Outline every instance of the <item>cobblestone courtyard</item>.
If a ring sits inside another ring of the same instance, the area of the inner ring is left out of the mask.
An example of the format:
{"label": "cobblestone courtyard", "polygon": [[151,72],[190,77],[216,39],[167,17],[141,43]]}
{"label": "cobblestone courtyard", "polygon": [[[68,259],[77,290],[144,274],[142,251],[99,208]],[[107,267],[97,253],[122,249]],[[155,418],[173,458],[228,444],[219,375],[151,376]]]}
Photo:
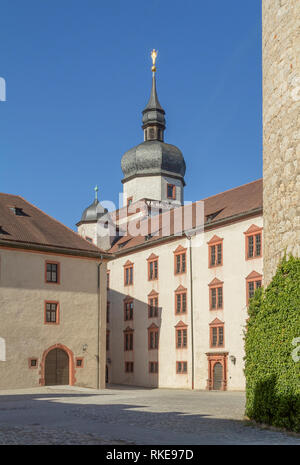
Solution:
{"label": "cobblestone courtyard", "polygon": [[50,387],[9,391],[0,391],[0,444],[155,444],[182,445],[207,444],[300,444],[300,438],[290,435],[251,426],[243,421],[245,395],[240,392],[209,392],[157,389],[124,388],[115,386],[103,391],[69,387],[50,388]]}

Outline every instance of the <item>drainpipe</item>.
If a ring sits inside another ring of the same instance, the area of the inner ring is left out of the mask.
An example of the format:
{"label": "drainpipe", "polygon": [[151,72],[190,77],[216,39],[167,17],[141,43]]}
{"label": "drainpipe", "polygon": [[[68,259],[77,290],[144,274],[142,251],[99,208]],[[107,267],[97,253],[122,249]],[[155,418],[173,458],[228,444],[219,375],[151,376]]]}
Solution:
{"label": "drainpipe", "polygon": [[192,263],[192,241],[191,243],[192,236],[185,233],[187,240],[188,238],[189,244],[189,252],[190,272],[190,290],[191,300],[190,304],[191,312],[191,341],[192,361],[192,389],[194,389],[194,327],[193,306],[193,284]]}
{"label": "drainpipe", "polygon": [[98,330],[97,345],[97,356],[98,360],[97,367],[97,388],[99,391],[100,387],[100,344],[101,324],[101,295],[100,290],[101,292],[100,281],[100,270],[102,263],[103,256],[100,256],[100,262],[97,266],[97,286],[98,290],[97,297],[98,311],[97,326]]}

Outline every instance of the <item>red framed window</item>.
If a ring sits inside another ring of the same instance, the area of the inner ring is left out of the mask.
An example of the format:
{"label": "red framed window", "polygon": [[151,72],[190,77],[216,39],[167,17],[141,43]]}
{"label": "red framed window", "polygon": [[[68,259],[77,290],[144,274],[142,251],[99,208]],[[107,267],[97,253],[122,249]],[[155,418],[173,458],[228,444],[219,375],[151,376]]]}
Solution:
{"label": "red framed window", "polygon": [[151,254],[151,256],[147,259],[148,263],[148,280],[150,281],[157,280],[158,278],[158,257],[153,254]]}
{"label": "red framed window", "polygon": [[175,292],[175,314],[177,315],[182,314],[186,314],[187,312],[187,290],[181,286],[179,286],[179,287]]}
{"label": "red framed window", "polygon": [[133,351],[133,330],[129,329],[131,330],[126,330],[124,333],[124,351]]}
{"label": "red framed window", "polygon": [[184,247],[179,246],[174,252],[174,273],[175,275],[182,274],[186,273],[186,249],[182,248]]}
{"label": "red framed window", "polygon": [[215,278],[209,285],[209,306],[210,310],[221,310],[224,308],[223,287],[223,282]]}
{"label": "red framed window", "polygon": [[34,369],[38,368],[38,359],[36,358],[29,358],[28,361],[28,366],[30,369]]}
{"label": "red framed window", "polygon": [[158,317],[158,294],[154,292],[148,295],[148,317],[150,318],[154,318]]}
{"label": "red framed window", "polygon": [[45,324],[51,324],[55,325],[59,324],[59,302],[55,301],[45,301],[44,321]]}
{"label": "red framed window", "polygon": [[215,235],[208,243],[209,257],[209,268],[217,267],[223,265],[223,239]]}
{"label": "red framed window", "polygon": [[176,373],[179,374],[187,374],[187,361],[176,361]]}
{"label": "red framed window", "polygon": [[262,257],[262,229],[264,228],[261,228],[255,225],[251,225],[249,229],[244,233],[245,235],[245,256],[246,260],[249,260]]}
{"label": "red framed window", "polygon": [[261,287],[262,285],[262,275],[254,271],[246,278],[246,300],[247,306],[249,305],[249,301],[253,296],[255,292],[256,289]]}
{"label": "red framed window", "polygon": [[133,320],[133,310],[134,308],[133,299],[128,299],[124,300],[124,321],[129,321]]}
{"label": "red framed window", "polygon": [[133,263],[132,263],[129,261],[128,260],[124,266],[124,285],[127,286],[132,285],[133,283]]}
{"label": "red framed window", "polygon": [[128,373],[133,373],[134,371],[134,362],[125,362],[125,372]]}
{"label": "red framed window", "polygon": [[156,325],[152,324],[148,329],[148,350],[157,350],[159,346],[159,329]]}
{"label": "red framed window", "polygon": [[60,264],[61,263],[57,262],[46,261],[45,264],[45,282],[48,283],[60,284]]}
{"label": "red framed window", "polygon": [[175,332],[176,338],[176,349],[186,349],[188,345],[187,334],[187,327],[183,322],[179,322],[176,326]]}
{"label": "red framed window", "polygon": [[83,357],[77,357],[76,360],[76,368],[83,368],[84,362],[82,361],[84,361]]}
{"label": "red framed window", "polygon": [[224,347],[224,323],[217,319],[215,319],[210,325],[210,347],[213,348]]}
{"label": "red framed window", "polygon": [[172,199],[175,200],[176,198],[176,186],[172,184],[167,184],[167,197],[168,199]]}
{"label": "red framed window", "polygon": [[158,362],[151,362],[153,361],[149,362],[149,373],[156,374],[158,373]]}

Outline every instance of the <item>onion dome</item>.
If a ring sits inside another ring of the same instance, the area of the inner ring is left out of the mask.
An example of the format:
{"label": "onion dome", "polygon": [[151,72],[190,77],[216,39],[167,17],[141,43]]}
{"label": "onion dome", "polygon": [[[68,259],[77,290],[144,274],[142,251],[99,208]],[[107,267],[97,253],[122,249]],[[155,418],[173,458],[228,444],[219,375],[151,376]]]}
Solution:
{"label": "onion dome", "polygon": [[85,209],[82,214],[80,222],[91,222],[96,221],[107,213],[109,211],[105,208],[104,208],[98,200],[98,187],[96,186],[94,190],[95,190],[95,198],[94,202]]}

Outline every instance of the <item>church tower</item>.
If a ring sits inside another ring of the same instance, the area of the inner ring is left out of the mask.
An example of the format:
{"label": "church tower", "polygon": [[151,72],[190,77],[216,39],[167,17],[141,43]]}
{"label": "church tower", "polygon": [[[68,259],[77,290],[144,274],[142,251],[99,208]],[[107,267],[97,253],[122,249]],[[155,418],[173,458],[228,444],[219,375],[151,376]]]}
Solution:
{"label": "church tower", "polygon": [[124,206],[142,199],[146,199],[168,203],[175,207],[183,204],[184,198],[184,188],[185,184],[184,177],[186,169],[185,161],[181,152],[176,146],[168,144],[164,142],[164,133],[166,125],[165,118],[165,112],[159,102],[156,87],[156,70],[155,61],[158,54],[154,49],[151,54],[153,63],[152,70],[152,87],[149,101],[142,113],[142,128],[144,132],[144,142],[132,148],[124,154],[121,161],[121,165],[124,177],[122,181],[123,185],[123,204]]}

